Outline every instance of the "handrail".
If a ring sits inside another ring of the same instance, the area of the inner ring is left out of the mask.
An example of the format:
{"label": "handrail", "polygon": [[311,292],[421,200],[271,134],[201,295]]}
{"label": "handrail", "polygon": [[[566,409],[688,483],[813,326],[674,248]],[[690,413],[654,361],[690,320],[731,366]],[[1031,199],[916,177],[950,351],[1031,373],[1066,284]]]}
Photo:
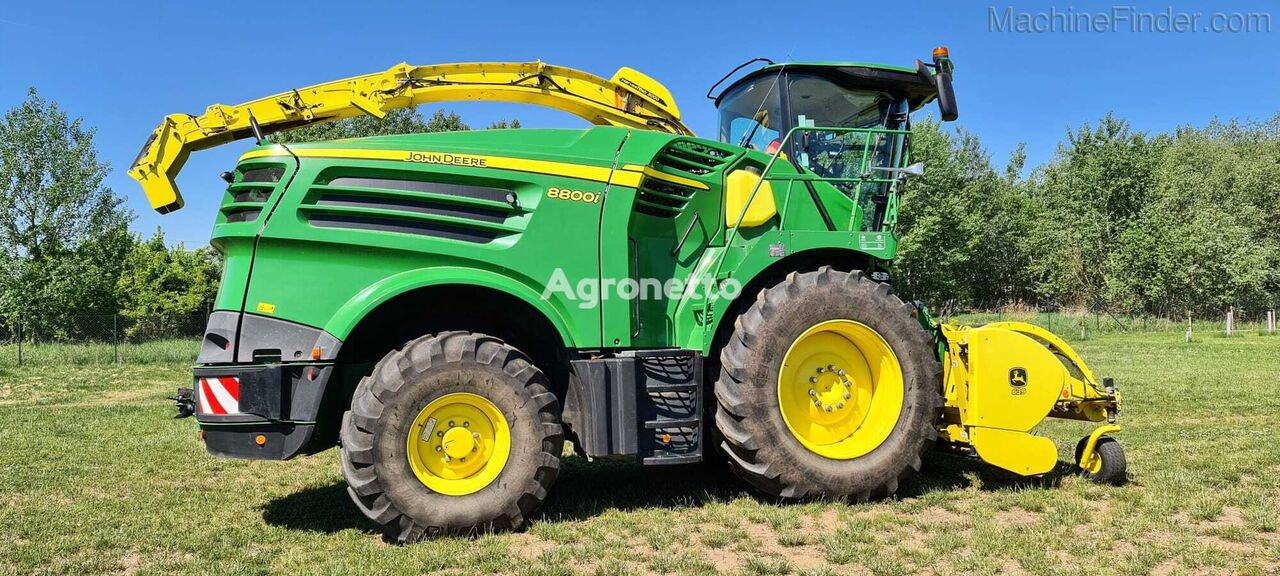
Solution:
{"label": "handrail", "polygon": [[[727,248],[731,245],[736,236],[752,202],[788,143],[796,133],[809,131],[818,132],[852,133],[858,132],[870,135],[874,133],[900,135],[907,136],[910,131],[905,129],[826,127],[805,126],[791,128],[780,142],[778,149],[773,153],[743,206],[734,224],[726,235],[724,245]],[[897,179],[866,178],[868,172],[866,164],[867,156],[865,152],[860,172],[863,176],[855,178],[823,178],[811,173],[774,178],[783,181],[812,181],[817,180],[831,182],[847,181],[862,183],[893,183]],[[728,250],[726,249],[719,256],[712,275],[712,280],[718,279]],[[705,317],[710,300],[704,298],[703,311]],[[778,229],[782,229],[781,222]]]}

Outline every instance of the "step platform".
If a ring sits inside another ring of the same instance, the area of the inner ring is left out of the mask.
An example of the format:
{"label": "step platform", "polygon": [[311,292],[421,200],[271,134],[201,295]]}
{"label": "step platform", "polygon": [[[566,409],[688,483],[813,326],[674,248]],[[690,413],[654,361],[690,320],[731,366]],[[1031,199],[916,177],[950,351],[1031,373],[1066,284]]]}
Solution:
{"label": "step platform", "polygon": [[696,351],[676,349],[623,351],[609,357],[572,360],[571,376],[565,404],[564,419],[577,448],[588,457],[634,457],[646,465],[680,464],[698,462],[702,459],[703,357]]}

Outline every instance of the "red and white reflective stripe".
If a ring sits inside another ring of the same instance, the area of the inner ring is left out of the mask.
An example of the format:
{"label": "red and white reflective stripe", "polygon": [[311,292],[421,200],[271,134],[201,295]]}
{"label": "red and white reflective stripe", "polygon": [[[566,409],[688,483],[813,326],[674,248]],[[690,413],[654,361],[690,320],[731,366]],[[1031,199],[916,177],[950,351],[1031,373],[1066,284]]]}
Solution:
{"label": "red and white reflective stripe", "polygon": [[199,393],[200,413],[210,415],[227,415],[240,414],[238,405],[239,393],[239,383],[237,377],[210,377],[208,378],[199,378]]}

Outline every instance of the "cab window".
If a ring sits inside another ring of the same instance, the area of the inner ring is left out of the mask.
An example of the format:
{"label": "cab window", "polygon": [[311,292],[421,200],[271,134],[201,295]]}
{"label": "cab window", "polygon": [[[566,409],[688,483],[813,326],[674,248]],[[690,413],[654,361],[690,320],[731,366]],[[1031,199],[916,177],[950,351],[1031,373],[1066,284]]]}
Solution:
{"label": "cab window", "polygon": [[778,146],[784,119],[781,109],[781,75],[777,74],[763,77],[753,82],[739,86],[724,96],[719,104],[720,124],[720,141],[761,151],[771,151],[770,145]]}
{"label": "cab window", "polygon": [[[896,115],[907,103],[900,97],[888,92],[873,90],[859,90],[844,88],[821,76],[793,74],[788,77],[788,92],[794,125],[801,127],[878,128],[898,128],[894,124]],[[826,178],[856,178],[864,175],[864,167],[874,177],[885,176],[874,169],[890,166],[899,140],[897,136],[859,132],[827,132],[819,130],[804,132],[796,144],[799,164]]]}

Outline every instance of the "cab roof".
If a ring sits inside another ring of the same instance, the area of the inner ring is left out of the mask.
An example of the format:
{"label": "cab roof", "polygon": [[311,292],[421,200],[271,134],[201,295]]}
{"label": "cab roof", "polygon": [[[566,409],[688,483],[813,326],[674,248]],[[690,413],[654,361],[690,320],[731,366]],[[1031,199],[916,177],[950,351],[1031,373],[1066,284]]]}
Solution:
{"label": "cab roof", "polygon": [[912,110],[918,109],[936,97],[936,88],[928,81],[918,75],[915,69],[906,67],[855,62],[794,62],[770,64],[747,73],[725,88],[716,98],[715,104],[718,108],[722,98],[738,86],[777,74],[782,71],[811,73],[826,77],[843,86],[851,88],[888,88],[902,93],[909,99]]}

